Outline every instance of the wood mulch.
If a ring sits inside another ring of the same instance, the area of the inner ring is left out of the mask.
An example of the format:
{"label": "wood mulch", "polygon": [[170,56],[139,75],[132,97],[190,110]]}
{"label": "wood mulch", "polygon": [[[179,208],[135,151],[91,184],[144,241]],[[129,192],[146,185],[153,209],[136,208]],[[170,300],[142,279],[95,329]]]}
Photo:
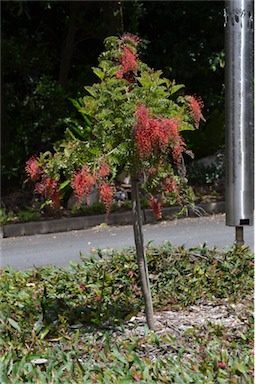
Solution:
{"label": "wood mulch", "polygon": [[[227,302],[226,300],[222,300],[213,302],[207,302],[203,299],[198,300],[196,303],[183,310],[168,310],[154,313],[155,327],[155,332],[161,339],[159,345],[155,344],[152,349],[151,344],[142,343],[142,349],[140,349],[139,354],[152,360],[166,358],[176,356],[178,352],[178,345],[182,346],[185,345],[187,349],[186,356],[189,357],[189,350],[194,348],[194,342],[188,335],[190,331],[197,331],[200,337],[206,336],[209,327],[213,324],[221,328],[226,336],[231,334],[231,337],[240,334],[246,334],[249,328],[248,321],[247,306],[251,308],[253,301],[252,295],[245,302],[236,304]],[[115,337],[120,341],[128,336],[134,336],[138,338],[143,338],[146,324],[146,319],[144,315],[138,315],[131,318],[123,327],[122,332],[115,332]],[[163,338],[167,334],[177,341],[169,343],[169,338]]]}

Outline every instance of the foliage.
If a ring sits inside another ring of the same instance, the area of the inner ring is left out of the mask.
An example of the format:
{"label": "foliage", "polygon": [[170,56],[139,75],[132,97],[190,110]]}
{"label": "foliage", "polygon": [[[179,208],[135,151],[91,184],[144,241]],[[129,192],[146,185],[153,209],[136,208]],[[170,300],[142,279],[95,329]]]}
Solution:
{"label": "foliage", "polygon": [[210,165],[205,165],[201,162],[191,164],[187,166],[187,175],[189,180],[192,185],[197,185],[201,186],[208,185],[212,185],[218,182],[224,177],[224,157],[221,151],[217,153],[215,161]]}
{"label": "foliage", "polygon": [[[123,332],[126,322],[134,315],[143,310],[143,304],[138,286],[139,282],[138,270],[134,249],[103,251],[96,249],[89,259],[83,258],[80,264],[70,263],[69,269],[49,267],[26,271],[15,271],[10,268],[1,269],[1,294],[0,341],[2,349],[2,356],[0,361],[1,383],[61,382],[66,383],[131,383],[135,382],[178,383],[220,383],[253,382],[252,300],[247,299],[252,295],[253,285],[253,255],[248,248],[242,247],[220,252],[216,249],[209,249],[205,246],[194,249],[174,248],[169,242],[158,247],[148,244],[146,251],[155,308],[160,311],[166,309],[180,311],[203,298],[204,302],[225,303],[231,312],[231,303],[241,303],[243,308],[241,317],[245,319],[245,328],[241,331],[227,328],[219,324],[205,324],[202,328],[192,329],[177,337],[169,332],[165,334],[154,332],[149,333],[145,326],[143,335],[135,332],[128,334]],[[151,350],[155,351],[155,359],[149,358],[147,353]],[[40,364],[40,358],[46,359]]]}
{"label": "foliage", "polygon": [[[29,93],[23,94],[19,94],[18,90],[12,88],[19,87],[15,84],[8,84],[5,95],[7,106],[5,112],[10,120],[4,121],[3,139],[2,168],[2,174],[5,178],[8,174],[9,179],[18,172],[21,164],[23,165],[25,161],[31,153],[35,153],[39,151],[44,151],[52,146],[67,125],[65,124],[63,111],[70,110],[64,91],[60,85],[49,76],[43,76],[37,80],[33,79],[28,75],[22,79],[26,84],[24,88],[29,87]],[[9,137],[13,138],[7,149]],[[13,92],[17,93],[13,100]]]}
{"label": "foliage", "polygon": [[57,144],[54,155],[49,152],[28,160],[26,170],[31,180],[37,182],[35,190],[56,204],[59,201],[47,185],[52,185],[62,193],[71,186],[74,190],[80,204],[84,195],[88,198],[95,184],[99,190],[99,196],[109,211],[113,191],[111,181],[115,179],[118,172],[124,170],[143,181],[142,187],[151,197],[151,206],[160,218],[161,195],[164,202],[170,194],[180,203],[189,200],[185,193],[187,186],[184,170],[182,153],[188,153],[180,132],[197,128],[200,120],[204,120],[201,110],[203,103],[199,98],[192,96],[181,97],[178,93],[183,86],[162,77],[162,71],[154,71],[139,59],[137,49],[140,39],[126,32],[121,38],[109,37],[105,40],[105,51],[99,56],[99,67],[93,67],[93,71],[99,79],[98,83],[85,87],[87,96],[71,101],[81,113],[83,118],[83,126],[71,126],[66,132],[66,139]]}

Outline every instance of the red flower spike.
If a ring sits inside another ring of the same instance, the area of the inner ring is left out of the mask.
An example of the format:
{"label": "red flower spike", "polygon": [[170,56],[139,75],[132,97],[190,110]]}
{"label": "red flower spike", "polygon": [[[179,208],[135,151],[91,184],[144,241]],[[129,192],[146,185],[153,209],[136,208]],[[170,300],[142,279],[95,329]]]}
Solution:
{"label": "red flower spike", "polygon": [[110,169],[109,171],[109,167],[107,163],[105,162],[101,164],[99,168],[99,173],[100,177],[105,178],[107,176],[108,176]]}
{"label": "red flower spike", "polygon": [[161,219],[162,217],[161,204],[156,198],[152,197],[150,199],[150,207],[152,210],[154,214],[157,219]]}
{"label": "red flower spike", "polygon": [[138,56],[136,52],[136,47],[138,44],[140,40],[138,37],[129,33],[124,33],[120,40],[121,49],[120,47],[121,58],[119,60],[120,64],[121,62],[121,67],[119,71],[117,72],[116,76],[119,80],[123,78],[130,83],[134,83],[134,78],[137,74],[137,70],[138,66],[137,62]]}
{"label": "red flower spike", "polygon": [[204,104],[201,97],[189,96],[187,96],[186,99],[189,103],[189,107],[193,117],[196,129],[197,127],[198,129],[200,120],[204,121],[204,122],[206,121],[203,115],[202,114],[201,110],[204,106]]}
{"label": "red flower spike", "polygon": [[181,153],[185,150],[185,144],[182,138],[179,133],[179,125],[177,119],[168,119],[164,118],[161,119],[151,118],[147,109],[143,105],[139,105],[137,112],[137,124],[135,130],[135,138],[137,146],[139,157],[142,159],[147,158],[154,153],[160,152],[165,152],[170,144],[172,148],[173,156],[175,162],[179,162]]}
{"label": "red flower spike", "polygon": [[40,184],[39,182],[35,184],[35,192],[39,193],[41,196],[45,196],[45,187],[41,182]]}
{"label": "red flower spike", "polygon": [[180,161],[180,157],[185,148],[185,144],[182,138],[179,133],[179,121],[173,118],[172,119],[168,119],[168,121],[170,132],[170,139],[172,146],[172,153],[174,161],[177,163]]}
{"label": "red flower spike", "polygon": [[28,175],[33,182],[34,182],[38,180],[40,176],[40,172],[41,170],[39,166],[37,164],[37,160],[35,156],[33,156],[28,160],[26,161],[26,165],[25,170]]}
{"label": "red flower spike", "polygon": [[110,185],[106,183],[103,183],[100,188],[99,193],[99,201],[103,203],[105,207],[107,216],[110,212],[111,206],[112,205],[113,191]]}
{"label": "red flower spike", "polygon": [[123,43],[127,42],[131,42],[133,45],[137,46],[139,44],[140,40],[141,39],[137,36],[130,33],[124,33],[121,38],[121,42]]}
{"label": "red flower spike", "polygon": [[157,169],[154,167],[150,167],[148,171],[148,176],[152,178],[152,177],[156,175]]}
{"label": "red flower spike", "polygon": [[45,181],[45,189],[47,198],[51,199],[54,207],[59,205],[59,199],[58,186],[58,182],[55,180],[50,178],[46,178]]}
{"label": "red flower spike", "polygon": [[90,201],[90,195],[93,187],[96,181],[96,177],[95,176],[90,174],[89,166],[85,165],[81,169],[73,173],[73,174],[71,182],[71,187],[73,188],[78,199],[78,205],[80,205],[84,196],[86,196],[86,201],[88,205]]}
{"label": "red flower spike", "polygon": [[150,128],[149,117],[147,109],[143,105],[139,105],[138,107],[137,114],[137,125],[135,131],[135,139],[137,144],[138,152],[140,158],[145,158],[150,156],[152,152],[152,148]]}
{"label": "red flower spike", "polygon": [[[129,73],[129,72],[133,72],[134,75],[137,75],[137,69],[138,65],[136,59],[137,61],[137,54],[132,52],[131,51],[129,48],[125,47],[121,50],[122,56],[120,59],[121,67],[119,71],[117,72],[116,76],[118,79],[125,78],[127,79],[126,75],[130,74]],[[128,81],[131,82],[133,81]]]}
{"label": "red flower spike", "polygon": [[52,201],[53,206],[58,206],[59,204],[59,198],[58,185],[58,181],[55,180],[50,178],[46,178],[44,177],[41,182],[42,183],[36,183],[35,186],[35,191],[45,198],[53,200]]}
{"label": "red flower spike", "polygon": [[177,186],[176,182],[173,177],[169,177],[165,179],[163,183],[164,185],[164,189],[166,193],[170,193],[177,192]]}

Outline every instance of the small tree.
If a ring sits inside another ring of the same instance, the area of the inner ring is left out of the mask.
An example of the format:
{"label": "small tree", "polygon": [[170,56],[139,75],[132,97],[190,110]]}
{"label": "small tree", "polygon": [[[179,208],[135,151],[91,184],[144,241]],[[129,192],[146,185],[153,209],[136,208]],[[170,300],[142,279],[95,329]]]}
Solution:
{"label": "small tree", "polygon": [[179,90],[185,87],[162,77],[162,72],[153,70],[140,60],[137,51],[140,39],[126,32],[121,38],[110,37],[105,40],[106,50],[99,56],[99,66],[92,69],[100,81],[85,88],[87,95],[82,99],[72,101],[84,117],[84,127],[78,129],[91,135],[88,141],[78,139],[68,129],[66,140],[59,144],[54,155],[48,153],[37,157],[33,157],[27,162],[26,171],[34,182],[36,191],[49,198],[52,203],[59,204],[59,197],[57,192],[62,191],[70,183],[80,203],[85,195],[88,200],[93,187],[99,190],[99,198],[105,205],[107,214],[109,214],[112,201],[113,191],[112,183],[118,171],[125,170],[131,174],[131,187],[133,222],[136,251],[145,306],[146,317],[149,328],[154,330],[153,310],[149,279],[143,238],[141,212],[139,194],[140,184],[150,197],[150,205],[157,219],[162,218],[161,204],[168,199],[175,199],[181,204],[186,204],[189,190],[186,181],[183,153],[190,154],[180,133],[185,130],[194,130],[204,118],[201,112],[203,105],[202,100],[193,96],[181,96]]}

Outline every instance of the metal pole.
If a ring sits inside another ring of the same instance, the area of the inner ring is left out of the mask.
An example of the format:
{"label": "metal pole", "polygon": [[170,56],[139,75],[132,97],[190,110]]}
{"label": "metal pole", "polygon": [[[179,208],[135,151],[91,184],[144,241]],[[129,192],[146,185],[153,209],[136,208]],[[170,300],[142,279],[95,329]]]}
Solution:
{"label": "metal pole", "polygon": [[244,244],[243,229],[243,227],[241,226],[237,226],[235,227],[236,229],[236,240],[235,242],[236,246],[240,246]]}
{"label": "metal pole", "polygon": [[249,0],[231,0],[225,2],[225,57],[226,61],[225,74],[225,110],[226,132],[226,181],[225,185],[226,191],[226,225],[236,227],[236,242],[243,242],[243,226],[248,225],[253,225],[254,195],[254,93],[253,85],[254,79],[254,17],[253,1]]}

